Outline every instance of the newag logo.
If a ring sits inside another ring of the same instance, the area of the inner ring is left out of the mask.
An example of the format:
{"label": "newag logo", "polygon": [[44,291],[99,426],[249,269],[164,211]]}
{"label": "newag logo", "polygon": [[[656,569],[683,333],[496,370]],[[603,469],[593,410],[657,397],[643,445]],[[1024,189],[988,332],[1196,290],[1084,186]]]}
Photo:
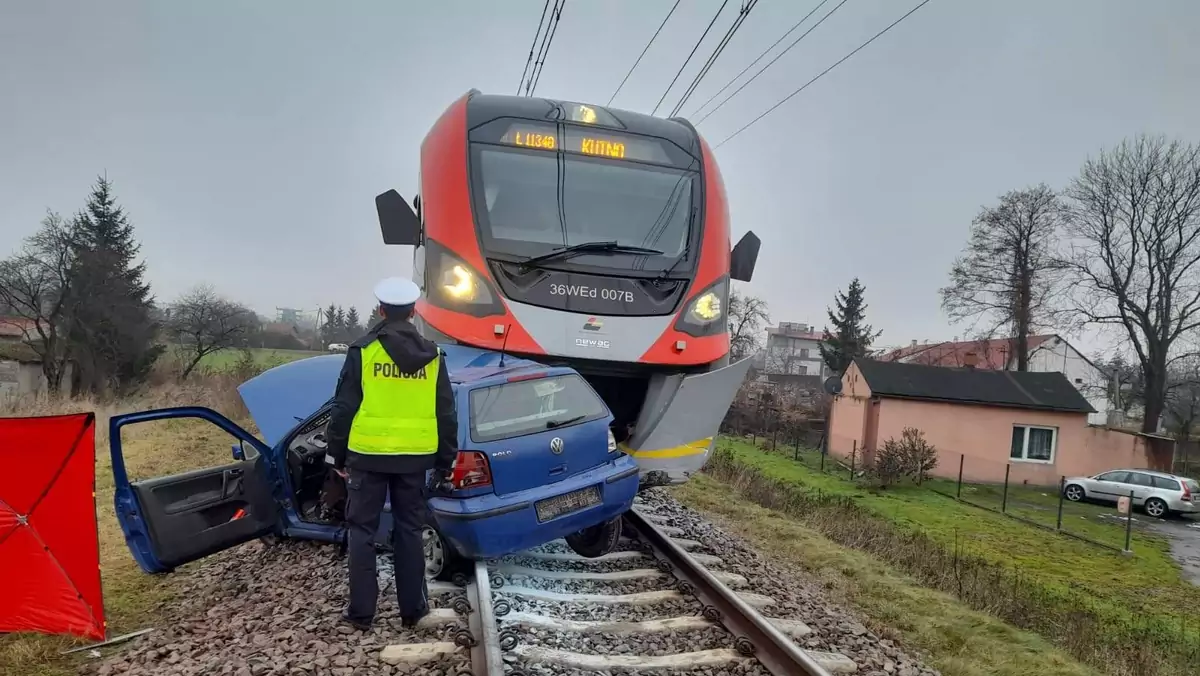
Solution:
{"label": "newag logo", "polygon": [[426,367],[422,367],[418,370],[414,372],[404,372],[395,363],[382,363],[376,362],[373,367],[373,376],[378,377],[402,379],[427,380]]}

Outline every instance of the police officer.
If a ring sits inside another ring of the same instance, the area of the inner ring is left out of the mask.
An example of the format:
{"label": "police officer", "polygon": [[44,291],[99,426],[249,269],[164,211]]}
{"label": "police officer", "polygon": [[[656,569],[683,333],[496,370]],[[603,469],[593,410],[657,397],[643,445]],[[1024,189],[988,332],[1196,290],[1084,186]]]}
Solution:
{"label": "police officer", "polygon": [[428,470],[434,470],[428,481],[432,485],[447,482],[457,450],[457,423],[453,394],[444,361],[436,345],[421,336],[409,321],[421,291],[410,279],[387,278],[374,288],[382,321],[349,347],[339,380],[327,433],[327,452],[336,472],[347,480],[349,603],[341,618],[362,631],[369,629],[374,619],[378,594],[374,540],[387,493],[391,496],[393,560],[398,603],[403,625],[410,628],[428,613],[422,533],[426,511],[424,490]]}

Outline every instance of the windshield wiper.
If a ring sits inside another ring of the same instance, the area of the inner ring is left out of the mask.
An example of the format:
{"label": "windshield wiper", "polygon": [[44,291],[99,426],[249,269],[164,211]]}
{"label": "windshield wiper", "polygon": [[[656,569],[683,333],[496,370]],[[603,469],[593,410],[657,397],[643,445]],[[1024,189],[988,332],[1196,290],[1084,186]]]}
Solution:
{"label": "windshield wiper", "polygon": [[671,274],[682,261],[690,254],[691,240],[691,230],[696,212],[695,207],[689,212],[688,229],[688,238],[684,248],[680,255],[669,267],[664,269],[652,282],[657,286],[668,280]]}
{"label": "windshield wiper", "polygon": [[553,429],[571,424],[582,420],[588,416],[585,415],[580,415],[562,420],[554,420],[546,422],[545,427],[548,429]]}
{"label": "windshield wiper", "polygon": [[551,252],[530,258],[522,262],[522,267],[530,267],[549,261],[587,253],[606,253],[640,255],[662,255],[662,251],[656,249],[627,245],[623,245],[616,241],[596,241],[582,243],[565,247]]}

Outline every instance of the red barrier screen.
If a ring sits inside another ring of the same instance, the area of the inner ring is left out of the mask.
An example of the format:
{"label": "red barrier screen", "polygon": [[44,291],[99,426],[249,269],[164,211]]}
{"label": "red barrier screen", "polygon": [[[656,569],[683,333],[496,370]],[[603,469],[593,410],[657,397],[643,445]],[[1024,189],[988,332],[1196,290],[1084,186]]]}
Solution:
{"label": "red barrier screen", "polygon": [[93,413],[37,418],[0,418],[0,633],[24,631],[75,635],[102,640],[105,636],[95,504],[95,419]]}

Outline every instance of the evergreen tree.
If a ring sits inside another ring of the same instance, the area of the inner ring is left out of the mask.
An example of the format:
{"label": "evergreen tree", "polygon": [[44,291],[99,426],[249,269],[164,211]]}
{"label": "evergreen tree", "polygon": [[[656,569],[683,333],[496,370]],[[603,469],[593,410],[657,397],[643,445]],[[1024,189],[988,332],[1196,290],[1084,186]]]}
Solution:
{"label": "evergreen tree", "polygon": [[346,314],[346,326],[347,342],[351,342],[357,339],[363,333],[363,329],[361,325],[361,321],[356,307],[351,306]]}
{"label": "evergreen tree", "polygon": [[335,323],[336,309],[335,305],[331,304],[322,313],[323,319],[319,331],[323,345],[327,345],[337,341],[337,327]]}
{"label": "evergreen tree", "polygon": [[855,277],[845,294],[839,291],[835,297],[836,312],[827,308],[828,317],[834,328],[833,334],[827,327],[824,331],[824,338],[819,347],[822,359],[826,366],[837,375],[844,373],[853,359],[865,355],[874,339],[879,336],[881,332],[874,332],[870,325],[865,324],[865,311],[867,307],[864,298],[865,289]]}
{"label": "evergreen tree", "polygon": [[346,317],[344,309],[340,305],[337,306],[333,323],[334,327],[334,334],[338,342],[347,343],[347,334]]}
{"label": "evergreen tree", "polygon": [[94,187],[85,209],[74,218],[75,249],[71,274],[73,286],[82,292],[75,295],[69,315],[68,338],[72,355],[77,366],[75,381],[78,388],[94,392],[123,390],[142,382],[164,349],[155,339],[158,331],[150,285],[145,280],[145,264],[136,260],[141,247],[134,237],[134,229],[113,196],[111,183],[104,177],[100,177]]}
{"label": "evergreen tree", "polygon": [[368,329],[373,327],[380,322],[382,318],[379,311],[379,306],[372,307],[372,311],[368,319],[367,326]]}

